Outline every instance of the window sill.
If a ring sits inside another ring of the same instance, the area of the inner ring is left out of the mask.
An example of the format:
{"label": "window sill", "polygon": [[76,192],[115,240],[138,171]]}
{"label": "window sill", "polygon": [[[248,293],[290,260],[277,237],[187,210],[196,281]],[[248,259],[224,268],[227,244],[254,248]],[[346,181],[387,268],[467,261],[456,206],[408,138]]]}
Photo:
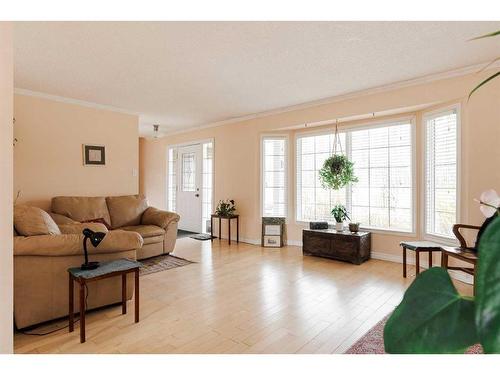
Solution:
{"label": "window sill", "polygon": [[457,246],[459,245],[458,241],[454,238],[450,237],[441,236],[429,234],[424,234],[423,239],[429,241],[434,242],[448,246]]}
{"label": "window sill", "polygon": [[[418,235],[414,232],[408,232],[389,229],[373,228],[360,226],[360,231],[369,231],[370,233],[386,235],[394,235],[406,237],[416,238]],[[295,224],[296,224],[303,227],[309,227],[310,222],[302,221],[295,220]],[[334,224],[333,223],[329,223],[329,227],[333,228]]]}

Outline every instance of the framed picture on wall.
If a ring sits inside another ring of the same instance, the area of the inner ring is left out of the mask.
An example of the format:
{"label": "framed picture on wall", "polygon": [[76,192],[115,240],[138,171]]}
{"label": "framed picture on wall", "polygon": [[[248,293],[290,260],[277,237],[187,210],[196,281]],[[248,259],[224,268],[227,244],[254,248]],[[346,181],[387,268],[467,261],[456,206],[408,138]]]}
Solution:
{"label": "framed picture on wall", "polygon": [[96,145],[84,144],[83,147],[83,162],[84,166],[105,166],[105,146],[100,145]]}

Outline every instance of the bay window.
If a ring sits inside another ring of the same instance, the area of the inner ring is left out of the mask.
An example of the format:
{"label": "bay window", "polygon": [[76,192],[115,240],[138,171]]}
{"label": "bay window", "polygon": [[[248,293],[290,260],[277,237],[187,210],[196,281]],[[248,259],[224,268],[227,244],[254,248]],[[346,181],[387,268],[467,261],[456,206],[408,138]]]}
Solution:
{"label": "bay window", "polygon": [[318,172],[326,159],[333,154],[334,133],[302,135],[297,138],[297,177],[297,201],[296,220],[301,221],[333,221],[330,211],[336,203],[346,205],[352,221],[360,222],[362,227],[407,232],[414,232],[413,206],[414,186],[413,175],[413,134],[411,120],[373,125],[369,127],[346,129],[339,133],[342,146],[342,151],[337,149],[337,153],[341,152],[354,162],[355,175],[358,179],[357,183],[351,184],[339,190],[323,189],[319,181]]}
{"label": "bay window", "polygon": [[458,200],[458,181],[457,177],[458,167],[457,159],[458,137],[458,106],[449,110],[432,113],[424,116],[425,138],[425,192],[424,226],[426,235],[453,238],[452,227],[458,220],[458,212],[457,208]]}
{"label": "bay window", "polygon": [[267,217],[287,217],[287,199],[288,195],[287,190],[287,137],[283,136],[266,136],[262,138],[262,193],[261,191],[262,199],[262,216]]}

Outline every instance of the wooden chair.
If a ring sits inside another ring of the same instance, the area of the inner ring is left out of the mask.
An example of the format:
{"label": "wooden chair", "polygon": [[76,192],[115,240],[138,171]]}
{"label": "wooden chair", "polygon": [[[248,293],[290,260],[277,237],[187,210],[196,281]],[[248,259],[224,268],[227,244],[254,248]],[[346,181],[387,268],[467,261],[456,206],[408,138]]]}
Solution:
{"label": "wooden chair", "polygon": [[[473,276],[474,277],[473,286],[473,294],[475,290],[475,277],[476,265],[478,257],[477,252],[474,248],[468,246],[466,240],[460,232],[460,229],[467,229],[480,230],[480,226],[461,224],[455,224],[453,227],[453,232],[460,244],[460,247],[455,247],[441,246],[442,251],[441,266],[446,269],[462,271]],[[467,267],[449,266],[448,261],[449,257],[456,258],[473,266],[471,267]]]}

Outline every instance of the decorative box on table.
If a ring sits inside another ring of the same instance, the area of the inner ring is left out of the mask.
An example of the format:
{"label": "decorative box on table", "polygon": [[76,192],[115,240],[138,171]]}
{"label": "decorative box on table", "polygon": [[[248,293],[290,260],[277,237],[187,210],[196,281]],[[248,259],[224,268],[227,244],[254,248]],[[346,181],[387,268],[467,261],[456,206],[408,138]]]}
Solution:
{"label": "decorative box on table", "polygon": [[285,218],[279,217],[262,217],[262,234],[261,245],[264,247],[284,247],[285,222]]}

